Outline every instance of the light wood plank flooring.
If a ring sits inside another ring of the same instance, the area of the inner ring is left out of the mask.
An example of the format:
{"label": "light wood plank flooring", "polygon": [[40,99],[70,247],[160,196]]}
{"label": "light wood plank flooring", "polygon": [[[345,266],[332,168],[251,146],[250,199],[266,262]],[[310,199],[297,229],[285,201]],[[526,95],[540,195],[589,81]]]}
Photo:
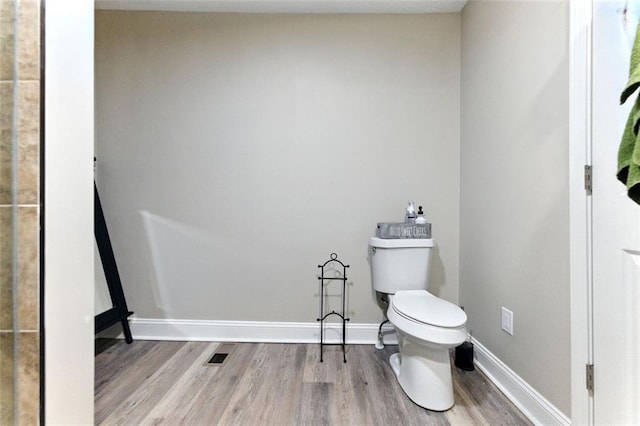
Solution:
{"label": "light wood plank flooring", "polygon": [[396,345],[378,351],[371,345],[350,345],[347,349],[347,363],[343,364],[340,346],[325,347],[324,362],[319,363],[319,345],[245,343],[237,344],[221,366],[205,365],[220,343],[135,341],[128,346],[123,340],[113,341],[100,339],[96,342],[95,387],[95,423],[105,425],[357,425],[525,425],[531,424],[506,398],[503,394],[478,371],[468,372],[453,368],[456,405],[448,412],[432,412],[417,406],[408,399],[399,386],[387,361],[390,355],[398,350]]}

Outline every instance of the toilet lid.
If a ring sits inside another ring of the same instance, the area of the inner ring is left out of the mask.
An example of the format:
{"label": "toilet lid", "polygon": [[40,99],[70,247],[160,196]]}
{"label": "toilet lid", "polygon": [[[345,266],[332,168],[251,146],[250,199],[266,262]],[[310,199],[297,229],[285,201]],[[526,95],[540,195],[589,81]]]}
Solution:
{"label": "toilet lid", "polygon": [[434,326],[451,328],[463,326],[466,323],[467,317],[464,311],[457,306],[449,302],[434,296],[423,290],[407,290],[396,292],[392,299],[392,306],[395,311],[406,318],[414,321]]}

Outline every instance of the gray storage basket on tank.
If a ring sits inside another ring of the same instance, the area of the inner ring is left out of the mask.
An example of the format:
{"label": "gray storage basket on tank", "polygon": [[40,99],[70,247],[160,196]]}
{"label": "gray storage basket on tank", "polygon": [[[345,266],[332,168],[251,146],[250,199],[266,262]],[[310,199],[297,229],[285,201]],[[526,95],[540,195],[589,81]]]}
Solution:
{"label": "gray storage basket on tank", "polygon": [[387,239],[421,238],[426,239],[431,238],[431,223],[422,224],[402,223],[377,223],[376,237]]}

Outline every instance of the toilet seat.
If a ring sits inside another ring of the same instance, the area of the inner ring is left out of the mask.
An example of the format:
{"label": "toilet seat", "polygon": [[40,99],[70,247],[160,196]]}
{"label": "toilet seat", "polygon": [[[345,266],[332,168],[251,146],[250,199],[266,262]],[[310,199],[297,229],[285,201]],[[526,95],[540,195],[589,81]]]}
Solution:
{"label": "toilet seat", "polygon": [[465,325],[467,318],[465,313],[458,306],[437,297],[424,290],[406,290],[396,292],[392,299],[391,306],[398,314],[408,320],[432,326],[450,328],[456,328]]}
{"label": "toilet seat", "polygon": [[467,338],[466,323],[467,317],[463,310],[451,303],[438,298],[423,290],[406,290],[397,292],[390,297],[390,305],[387,311],[387,317],[393,326],[407,337],[421,341],[428,345],[440,345],[444,347],[454,347],[464,342]]}

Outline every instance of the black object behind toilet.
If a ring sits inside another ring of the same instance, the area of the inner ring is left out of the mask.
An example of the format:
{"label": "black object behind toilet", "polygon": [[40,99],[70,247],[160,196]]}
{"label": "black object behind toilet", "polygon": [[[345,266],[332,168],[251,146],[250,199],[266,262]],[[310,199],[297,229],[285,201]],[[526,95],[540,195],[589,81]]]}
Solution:
{"label": "black object behind toilet", "polygon": [[455,348],[454,365],[458,368],[468,371],[474,371],[474,353],[473,344],[470,342],[465,342]]}

